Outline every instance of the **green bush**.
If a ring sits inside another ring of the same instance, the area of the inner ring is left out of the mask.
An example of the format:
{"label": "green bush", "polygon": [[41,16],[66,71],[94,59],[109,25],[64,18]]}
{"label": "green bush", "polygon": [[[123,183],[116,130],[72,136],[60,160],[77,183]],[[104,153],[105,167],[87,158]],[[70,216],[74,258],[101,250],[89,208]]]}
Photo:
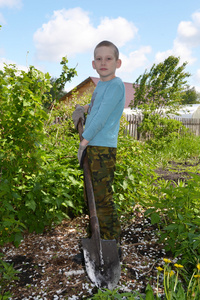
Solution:
{"label": "green bush", "polygon": [[162,150],[169,145],[172,141],[173,140],[179,138],[180,135],[184,135],[188,130],[184,127],[180,121],[174,119],[170,119],[166,117],[162,117],[158,114],[152,114],[146,113],[140,126],[139,127],[139,131],[148,143],[150,145],[155,149],[160,150]]}
{"label": "green bush", "polygon": [[38,174],[40,170],[40,165],[42,162],[42,155],[41,144],[44,138],[43,124],[47,116],[42,107],[42,103],[50,86],[49,83],[50,76],[39,71],[32,67],[26,72],[17,70],[14,65],[4,67],[4,71],[0,73],[0,85],[1,89],[0,100],[1,105],[0,112],[0,168],[1,172],[0,191],[0,195],[2,204],[0,208],[0,244],[10,241],[18,244],[22,237],[21,232],[25,229],[25,224],[18,214],[22,206],[26,206],[24,196],[26,193],[27,183],[33,176]]}
{"label": "green bush", "polygon": [[113,188],[114,190],[114,200],[117,205],[120,216],[132,216],[134,213],[133,209],[136,203],[139,203],[146,206],[149,201],[151,195],[153,195],[155,187],[152,183],[154,182],[157,177],[155,170],[155,161],[152,154],[150,149],[143,143],[137,141],[132,138],[133,137],[120,135],[118,140],[117,159],[116,169]]}
{"label": "green bush", "polygon": [[[48,115],[43,108],[43,104],[49,101],[51,84],[49,73],[44,74],[32,67],[27,72],[17,70],[13,64],[9,66],[5,65],[4,70],[0,72],[0,85],[1,89],[0,100],[1,105],[0,112],[0,193],[1,200],[0,213],[0,245],[9,242],[19,245],[24,230],[42,232],[46,226],[51,226],[52,223],[60,222],[62,218],[77,214],[82,212],[84,205],[82,197],[80,195],[82,188],[81,172],[78,168],[75,151],[78,146],[78,140],[75,145],[74,138],[74,130],[68,114],[64,114],[65,107],[62,106],[62,119],[66,120],[60,124],[54,124],[55,116],[53,109]],[[62,60],[62,64],[64,64],[59,84],[67,79],[65,77],[69,72],[69,79],[74,73],[69,68],[65,69],[66,60]],[[57,117],[60,111],[56,110]]]}

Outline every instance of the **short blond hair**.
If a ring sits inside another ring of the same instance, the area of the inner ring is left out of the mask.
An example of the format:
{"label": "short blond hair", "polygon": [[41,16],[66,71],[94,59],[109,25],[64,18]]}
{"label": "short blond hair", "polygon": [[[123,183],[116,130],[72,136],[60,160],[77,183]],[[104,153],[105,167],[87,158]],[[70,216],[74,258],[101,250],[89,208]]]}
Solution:
{"label": "short blond hair", "polygon": [[112,43],[112,42],[105,40],[103,41],[98,44],[97,45],[94,50],[94,58],[95,56],[96,49],[104,46],[107,47],[112,47],[114,51],[114,54],[117,61],[119,58],[119,51],[115,44]]}

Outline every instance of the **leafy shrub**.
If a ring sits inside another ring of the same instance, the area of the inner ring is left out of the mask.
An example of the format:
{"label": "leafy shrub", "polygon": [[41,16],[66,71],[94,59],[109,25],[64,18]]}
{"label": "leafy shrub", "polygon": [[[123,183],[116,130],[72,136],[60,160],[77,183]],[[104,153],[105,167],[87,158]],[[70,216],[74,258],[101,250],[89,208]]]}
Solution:
{"label": "leafy shrub", "polygon": [[31,66],[28,72],[22,71],[18,71],[13,64],[12,66],[4,66],[4,72],[0,72],[0,85],[1,89],[0,100],[1,105],[0,128],[0,168],[1,172],[0,193],[2,204],[0,208],[0,245],[6,235],[7,237],[6,241],[12,241],[17,245],[22,237],[21,232],[25,226],[23,222],[17,215],[21,207],[25,205],[24,198],[24,194],[26,190],[26,182],[28,178],[39,173],[42,157],[41,144],[44,138],[44,134],[43,125],[47,115],[42,108],[42,100],[46,98],[46,93],[49,88],[49,74],[44,74]]}
{"label": "leafy shrub", "polygon": [[[6,66],[0,74],[0,84],[1,90],[0,101],[1,105],[0,112],[0,176],[0,195],[1,199],[0,214],[0,245],[9,242],[13,242],[16,246],[20,243],[24,229],[39,232],[43,230],[45,226],[49,226],[54,222],[61,221],[62,218],[71,214],[75,215],[82,210],[83,204],[78,205],[79,197],[75,196],[81,191],[82,183],[79,179],[80,171],[74,171],[74,162],[76,170],[78,165],[73,158],[75,151],[72,157],[66,159],[68,150],[74,147],[73,135],[74,131],[69,120],[58,125],[53,126],[51,117],[55,119],[52,112],[49,116],[43,109],[43,104],[48,102],[49,92],[51,87],[49,73],[45,74],[32,67],[27,72],[17,70],[14,65]],[[76,190],[76,195],[71,195]],[[72,207],[72,212],[68,210]],[[61,138],[61,134],[65,139]],[[71,188],[69,193],[69,185]]]}
{"label": "leafy shrub", "polygon": [[180,160],[183,162],[196,159],[198,161],[200,154],[200,138],[199,136],[195,136],[192,132],[189,131],[177,137],[173,137],[170,144],[168,145],[167,150],[163,148],[162,153],[163,151],[162,155],[166,157],[166,159],[171,160]]}
{"label": "leafy shrub", "polygon": [[152,155],[150,150],[146,147],[145,143],[141,143],[135,140],[128,136],[120,135],[118,141],[117,160],[116,169],[113,188],[114,190],[114,200],[117,205],[118,209],[120,215],[126,216],[130,215],[131,217],[133,213],[133,208],[137,202],[145,206],[149,202],[150,197],[153,193],[155,187],[151,184],[156,180],[157,176],[154,170],[155,168],[155,162]]}
{"label": "leafy shrub", "polygon": [[169,182],[166,187],[162,187],[160,196],[154,196],[152,199],[153,208],[149,208],[144,215],[150,215],[153,224],[160,223],[164,220],[165,225],[160,228],[161,232],[160,239],[165,245],[166,251],[171,251],[176,257],[180,257],[182,263],[189,266],[190,264],[193,267],[200,258],[200,220],[199,216],[200,212],[199,206],[200,178],[198,175],[191,174],[192,178],[185,184],[179,184],[175,187]]}
{"label": "leafy shrub", "polygon": [[152,114],[146,113],[140,126],[139,125],[139,130],[144,138],[147,139],[148,144],[152,146],[152,148],[156,149],[161,150],[166,147],[170,144],[172,140],[179,138],[179,136],[184,134],[188,131],[187,130],[182,124],[180,121],[174,119],[170,119],[166,117],[162,117],[158,114]]}
{"label": "leafy shrub", "polygon": [[0,146],[1,170],[2,177],[12,180],[14,174],[18,174],[22,177],[27,174],[30,174],[39,168],[40,160],[40,145],[44,137],[43,124],[47,116],[42,107],[42,99],[46,97],[45,93],[49,88],[49,75],[41,72],[31,67],[27,73],[24,71],[19,71],[13,67],[4,66],[4,71],[0,75],[0,79],[1,93],[0,97],[1,107],[0,130],[0,137],[1,135]]}

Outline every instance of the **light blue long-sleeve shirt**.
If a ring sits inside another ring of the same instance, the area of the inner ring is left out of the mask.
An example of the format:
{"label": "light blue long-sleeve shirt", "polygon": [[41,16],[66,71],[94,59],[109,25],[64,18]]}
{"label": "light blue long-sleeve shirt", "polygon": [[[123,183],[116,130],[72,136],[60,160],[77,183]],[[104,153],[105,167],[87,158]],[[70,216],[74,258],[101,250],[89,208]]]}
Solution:
{"label": "light blue long-sleeve shirt", "polygon": [[125,103],[125,88],[123,83],[121,79],[116,77],[111,80],[103,82],[104,81],[99,81],[93,93],[90,105],[89,104],[88,114],[83,135],[84,138],[89,141],[89,146],[117,147],[117,142],[120,123],[120,119],[122,115]]}

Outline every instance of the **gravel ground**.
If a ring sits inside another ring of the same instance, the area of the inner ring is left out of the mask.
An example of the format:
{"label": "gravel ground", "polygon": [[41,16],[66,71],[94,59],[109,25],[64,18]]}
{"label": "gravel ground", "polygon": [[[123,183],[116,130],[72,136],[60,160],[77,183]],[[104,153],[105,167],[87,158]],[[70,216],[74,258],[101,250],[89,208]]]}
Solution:
{"label": "gravel ground", "polygon": [[[24,239],[18,248],[10,244],[0,249],[4,254],[4,260],[13,264],[16,270],[20,271],[19,280],[11,283],[7,288],[13,295],[12,300],[39,299],[43,300],[66,299],[72,300],[87,299],[91,298],[98,290],[88,279],[84,266],[76,264],[73,260],[73,257],[80,252],[80,242],[81,238],[86,237],[86,230],[89,220],[88,216],[84,216],[71,220],[65,220],[58,226],[41,234],[25,234]],[[152,226],[149,219],[144,218],[142,210],[138,207],[133,207],[134,215],[132,220],[127,224],[122,225],[121,246],[123,254],[121,262],[121,277],[117,287],[120,292],[129,291],[127,292],[137,291],[143,294],[148,283],[156,290],[156,281],[157,271],[156,266],[162,266],[164,257],[171,258],[165,252],[162,244],[158,243],[157,230],[156,226]],[[180,171],[181,165],[171,162],[175,171],[159,169],[157,171],[161,178],[176,182],[180,179],[184,180],[188,177],[187,173]],[[158,293],[163,293],[161,288]]]}
{"label": "gravel ground", "polygon": [[[80,252],[80,239],[86,236],[86,228],[89,220],[88,216],[83,216],[70,221],[63,221],[62,224],[42,234],[26,234],[20,246],[17,248],[10,244],[3,247],[0,251],[4,253],[4,259],[6,262],[13,263],[16,270],[20,271],[19,280],[11,283],[7,288],[13,295],[12,300],[27,299],[70,299],[68,300],[88,299],[97,292],[97,289],[88,279],[84,266],[77,264],[73,261],[74,255]],[[138,291],[144,293],[147,284],[149,283],[156,289],[157,266],[162,264],[162,260],[166,255],[162,244],[158,244],[157,231],[156,226],[152,226],[149,219],[145,219],[142,213],[136,210],[134,217],[128,224],[122,228],[121,243],[122,252],[123,256],[121,262],[121,277],[117,287],[120,292],[129,291]]]}

